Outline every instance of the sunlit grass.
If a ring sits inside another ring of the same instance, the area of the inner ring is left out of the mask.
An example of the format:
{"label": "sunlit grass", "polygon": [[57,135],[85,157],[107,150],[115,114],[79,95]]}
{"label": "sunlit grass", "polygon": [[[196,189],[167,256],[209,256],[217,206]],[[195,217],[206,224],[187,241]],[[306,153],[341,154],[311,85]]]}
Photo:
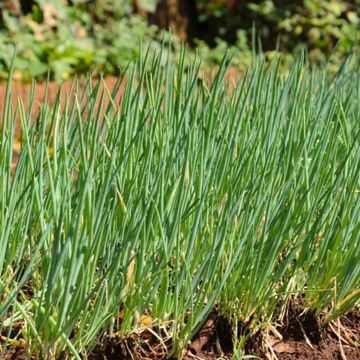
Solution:
{"label": "sunlit grass", "polygon": [[[64,350],[76,358],[90,350],[96,338],[105,332],[125,337],[146,325],[163,325],[173,339],[173,352],[179,353],[202,324],[215,305],[236,327],[246,323],[249,330],[280,320],[289,302],[297,299],[303,308],[313,311],[326,322],[352,309],[359,302],[360,164],[359,150],[360,112],[360,67],[346,63],[333,78],[324,70],[310,70],[301,57],[286,76],[279,73],[277,64],[256,63],[235,85],[225,82],[226,57],[211,85],[199,77],[200,61],[185,67],[186,52],[182,52],[176,65],[166,62],[166,53],[162,55],[147,56],[129,68],[123,79],[126,85],[120,104],[108,103],[108,96],[114,98],[119,88],[105,89],[101,80],[93,87],[90,81],[84,92],[76,91],[62,100],[60,93],[52,106],[43,106],[35,123],[32,118],[33,92],[27,112],[20,98],[15,109],[11,104],[11,88],[7,91],[0,146],[0,328],[10,336],[12,324],[23,323],[20,338],[25,340],[30,353],[57,354]],[[12,171],[14,124],[18,117],[21,121],[21,150],[16,169]]]}

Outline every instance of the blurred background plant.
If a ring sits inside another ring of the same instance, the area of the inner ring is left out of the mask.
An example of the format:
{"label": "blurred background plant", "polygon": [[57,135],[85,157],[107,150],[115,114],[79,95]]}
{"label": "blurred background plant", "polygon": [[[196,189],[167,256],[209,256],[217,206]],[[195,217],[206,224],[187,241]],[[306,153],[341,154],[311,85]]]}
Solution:
{"label": "blurred background plant", "polygon": [[173,34],[172,41],[174,50],[179,48],[181,41],[188,42],[192,48],[197,50],[208,64],[218,64],[227,48],[236,53],[232,60],[234,66],[245,68],[251,63],[252,51],[259,44],[254,42],[254,31],[260,41],[262,49],[269,58],[282,54],[285,61],[291,61],[292,56],[300,50],[307,48],[310,61],[319,62],[331,60],[336,67],[349,51],[357,51],[360,43],[360,0],[264,0],[258,1],[232,0],[37,0],[0,0],[0,79],[6,79],[14,43],[18,46],[15,79],[24,82],[30,81],[33,76],[38,79],[45,79],[49,70],[51,78],[60,80],[91,71],[96,74],[103,72],[116,75],[131,60],[138,58],[140,51],[140,42],[145,49],[151,41],[159,46],[164,34],[170,27]]}

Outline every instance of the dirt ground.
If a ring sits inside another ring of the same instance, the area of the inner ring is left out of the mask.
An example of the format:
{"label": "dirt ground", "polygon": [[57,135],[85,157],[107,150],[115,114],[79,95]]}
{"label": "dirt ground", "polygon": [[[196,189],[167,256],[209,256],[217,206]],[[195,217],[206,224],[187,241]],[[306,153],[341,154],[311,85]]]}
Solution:
{"label": "dirt ground", "polygon": [[[292,359],[307,360],[311,359],[318,360],[360,360],[359,348],[360,330],[360,312],[353,312],[329,325],[321,328],[313,315],[308,313],[304,315],[297,313],[292,314],[288,319],[287,324],[277,330],[282,339],[271,334],[261,332],[249,339],[242,355],[253,355],[261,359],[294,360]],[[232,359],[233,344],[231,339],[234,335],[230,326],[226,320],[212,312],[203,327],[191,342],[183,355],[183,360],[203,359],[207,360],[224,359]],[[114,360],[118,359],[135,360],[165,359],[167,354],[162,351],[158,351],[161,347],[159,343],[150,337],[150,339],[135,337],[122,341],[114,339],[105,338],[97,344],[89,359],[94,360]]]}
{"label": "dirt ground", "polygon": [[[242,354],[257,356],[258,359],[299,360],[360,360],[359,348],[360,330],[360,311],[348,314],[330,325],[321,328],[315,318],[310,314],[302,315],[298,313],[288,319],[287,325],[277,329],[278,333],[282,336],[282,340],[273,335],[261,332],[250,338]],[[120,340],[115,337],[110,338],[105,336],[98,341],[87,360],[145,360],[176,359],[167,357],[168,353],[164,351],[169,342],[159,340],[163,334],[157,329],[153,329],[153,332],[144,331],[141,335],[133,335],[125,340]],[[183,360],[199,360],[232,359],[232,340],[233,333],[227,321],[213,312],[210,316],[203,327],[191,342],[183,354]],[[1,360],[27,360],[25,349],[21,347],[14,347],[6,350]],[[66,359],[65,352],[58,360]],[[155,331],[159,334],[159,338],[152,335]]]}
{"label": "dirt ground", "polygon": [[308,313],[303,315],[295,314],[289,318],[287,325],[278,330],[282,338],[282,340],[270,334],[260,334],[252,338],[247,345],[246,352],[264,358],[276,358],[279,360],[305,359],[328,360],[360,360],[359,344],[360,332],[360,313],[353,312],[329,325],[321,328],[313,315]]}
{"label": "dirt ground", "polygon": [[[290,360],[294,359],[305,360],[359,360],[360,312],[353,312],[335,322],[329,326],[321,328],[312,314],[306,314],[294,313],[289,317],[287,325],[277,330],[282,339],[272,334],[261,332],[249,339],[242,355],[253,355],[261,359],[267,359]],[[232,329],[225,319],[212,312],[203,327],[195,337],[183,355],[183,360],[203,359],[207,360],[224,359],[232,359],[232,352],[233,348],[232,339],[234,335]],[[116,341],[116,339],[105,339],[97,344],[89,359],[96,360],[137,359],[135,360],[166,359],[166,354],[156,352],[160,345],[155,342],[151,344],[151,340],[133,338],[123,341]]]}
{"label": "dirt ground", "polygon": [[[61,85],[55,82],[50,82],[47,87],[45,83],[37,83],[35,87],[32,111],[32,119],[35,119],[41,104],[44,104],[46,94],[46,103],[50,105],[54,103]],[[24,105],[25,114],[28,110],[31,91],[31,84],[18,84],[14,83],[12,87],[12,103],[15,109],[17,107],[19,98],[21,98]],[[65,81],[61,86],[62,110],[65,105],[66,94],[71,92],[73,81]],[[0,129],[2,120],[4,108],[6,89],[6,83],[0,83]],[[117,82],[117,78],[113,77],[107,77],[104,81],[108,90],[111,92]],[[125,81],[121,86],[115,99],[115,103],[119,101],[120,97],[124,90],[125,86]],[[86,81],[82,80],[79,80],[80,91],[80,95],[86,85]],[[17,119],[15,131],[17,133],[20,128],[19,118]],[[105,107],[108,103],[108,97],[105,95]],[[100,87],[100,94],[103,89],[103,84]],[[96,83],[96,80],[93,81],[93,87]],[[72,90],[71,94],[75,93]]]}
{"label": "dirt ground", "polygon": [[[44,104],[46,94],[46,103],[50,105],[55,101],[61,84],[55,82],[51,82],[47,85],[43,82],[40,83],[36,83],[34,94],[34,100],[32,110],[32,119],[35,119],[41,104]],[[31,88],[31,84],[23,84],[13,83],[12,88],[12,103],[15,109],[17,107],[19,98],[21,98],[24,105],[25,114],[27,112],[30,99]],[[234,83],[242,74],[239,69],[233,68],[229,68],[226,73],[224,81],[230,81],[230,88],[234,88]],[[62,109],[64,108],[66,95],[72,89],[73,81],[69,80],[62,83],[61,87]],[[6,83],[0,83],[0,128],[1,128],[4,106],[6,90]],[[104,82],[108,90],[111,92],[118,80],[118,78],[111,76],[104,77]],[[125,89],[126,83],[126,78],[121,85],[114,100],[115,104],[119,103],[121,97]],[[81,94],[86,84],[86,80],[79,80],[80,92]],[[211,82],[211,78],[215,77],[215,71],[212,71],[213,75],[205,74],[207,81]],[[20,123],[18,118],[15,132],[18,132],[20,128]],[[105,96],[104,106],[107,106],[109,102],[108,96]],[[97,80],[93,79],[93,86],[95,86]],[[103,84],[100,87],[100,94],[103,89]],[[198,75],[201,76],[202,73]]]}
{"label": "dirt ground", "polygon": [[[57,95],[60,90],[60,84],[51,81],[48,86],[44,83],[40,83],[36,84],[32,109],[31,114],[32,121],[35,121],[40,108],[45,102],[50,105],[55,102]],[[13,84],[11,97],[12,99],[13,108],[17,109],[19,99],[21,99],[24,105],[24,110],[27,114],[29,107],[31,88],[31,84]],[[20,118],[17,114],[15,125],[15,134],[12,164],[12,170],[13,172],[19,159],[20,147],[19,139],[20,129]],[[65,100],[68,93],[75,94],[72,85],[74,84],[70,81],[65,81],[61,87],[61,109],[64,109],[65,105]],[[2,127],[2,122],[4,107],[6,92],[6,83],[0,83],[0,130]],[[104,88],[105,83],[107,90],[111,93],[117,83],[118,79],[114,77],[107,77],[100,86],[100,95]],[[125,88],[126,80],[120,86],[116,96],[114,100],[115,104],[119,103]],[[79,80],[80,94],[81,95],[86,85],[84,80]],[[109,97],[106,91],[105,92],[103,108],[107,107],[109,103]],[[96,80],[94,80],[92,85],[96,87]],[[96,111],[98,108],[99,104],[97,104]]]}

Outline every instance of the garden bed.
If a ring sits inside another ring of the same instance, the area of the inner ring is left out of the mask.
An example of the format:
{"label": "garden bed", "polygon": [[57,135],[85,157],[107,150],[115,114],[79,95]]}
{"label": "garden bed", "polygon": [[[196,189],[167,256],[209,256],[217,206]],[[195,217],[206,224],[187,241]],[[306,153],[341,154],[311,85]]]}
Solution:
{"label": "garden bed", "polygon": [[[359,360],[360,352],[358,341],[360,337],[360,312],[352,312],[330,325],[320,327],[318,322],[312,314],[302,314],[294,312],[287,321],[287,325],[276,328],[276,334],[265,333],[260,331],[249,339],[243,353],[250,354],[261,359],[267,359],[290,360],[294,359],[305,360],[309,359],[320,360]],[[166,346],[171,344],[163,344],[160,340],[163,336],[159,333],[159,339],[155,337],[153,332],[145,331],[141,334],[132,336],[124,340],[120,340],[116,336],[110,337],[105,336],[97,342],[94,349],[88,357],[89,360],[142,360],[147,359],[158,360],[167,358],[168,354]],[[194,338],[182,355],[184,360],[203,359],[207,360],[226,359],[233,359],[233,345],[232,340],[234,336],[231,326],[225,319],[214,312],[209,317],[200,331]],[[15,347],[5,355],[4,360],[26,360],[25,350],[19,347]],[[64,353],[59,359],[66,358]]]}
{"label": "garden bed", "polygon": [[[360,74],[357,62],[349,62],[333,77],[324,69],[310,69],[301,57],[288,74],[279,73],[278,63],[266,64],[260,61],[236,82],[227,81],[225,63],[210,81],[202,81],[197,62],[186,68],[184,51],[178,63],[164,63],[163,53],[148,60],[153,67],[138,64],[130,71],[110,102],[101,87],[93,86],[69,95],[65,106],[63,92],[53,102],[14,115],[14,97],[6,104],[7,112],[0,138],[0,325],[2,356],[21,358],[25,351],[36,357],[54,359],[110,356],[156,359],[167,355],[209,358],[225,356],[237,359],[250,354],[284,359],[305,356],[322,359],[354,358],[358,340],[359,273],[358,260],[360,202],[359,195]],[[17,115],[22,123],[21,140],[17,142]],[[13,153],[15,144],[18,158],[14,160]]]}

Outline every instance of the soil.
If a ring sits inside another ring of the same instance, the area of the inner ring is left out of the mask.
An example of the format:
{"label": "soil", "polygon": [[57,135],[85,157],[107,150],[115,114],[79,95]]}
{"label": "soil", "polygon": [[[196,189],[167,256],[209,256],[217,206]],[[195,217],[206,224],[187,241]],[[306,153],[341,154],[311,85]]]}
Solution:
{"label": "soil", "polygon": [[[33,105],[31,111],[31,118],[33,122],[37,118],[41,105],[45,103],[45,98],[47,104],[52,105],[55,101],[60,88],[59,84],[55,82],[50,82],[48,86],[44,83],[38,83],[35,88]],[[16,109],[18,104],[18,99],[21,98],[23,102],[25,114],[28,112],[30,98],[31,86],[30,84],[18,84],[14,83],[12,87],[12,92],[11,96],[12,100],[13,108]],[[20,129],[20,118],[18,114],[15,124],[15,134],[13,155],[12,162],[12,173],[13,173],[19,158],[19,153],[20,147],[19,143]],[[73,96],[74,92],[72,89],[72,81],[65,81],[61,87],[61,109],[63,110],[65,106],[66,95],[71,93]],[[2,127],[2,120],[4,108],[6,89],[6,84],[0,82],[0,130]],[[107,90],[111,93],[117,83],[118,79],[114,77],[108,77],[104,80]],[[113,100],[115,104],[120,103],[121,96],[124,92],[126,81],[123,81],[118,91],[116,96]],[[79,81],[80,97],[86,85],[86,81]],[[105,91],[103,108],[105,109],[109,103],[109,97]],[[101,84],[98,98],[101,98],[101,93],[104,89],[103,83]],[[98,110],[99,104],[99,99],[97,99],[96,111]],[[94,80],[92,85],[96,86],[96,80]],[[84,101],[80,104],[84,106]]]}
{"label": "soil", "polygon": [[[50,105],[53,104],[60,89],[60,84],[55,82],[50,82],[47,86],[44,82],[35,84],[34,98],[32,110],[32,119],[35,119],[41,105],[44,104],[46,94],[46,103]],[[27,113],[30,99],[31,88],[31,84],[20,84],[14,83],[12,86],[12,103],[14,108],[16,108],[18,104],[18,99],[21,98],[24,105],[25,114]],[[64,110],[66,95],[71,92],[73,81],[65,81],[61,86],[61,99],[62,101],[61,106]],[[1,82],[0,87],[0,129],[1,127],[1,121],[4,107],[6,90],[6,84]],[[117,77],[105,77],[105,82],[107,89],[111,92],[117,82]],[[118,92],[114,102],[118,102],[125,87],[125,82],[123,82]],[[80,97],[86,85],[86,81],[79,79]],[[20,128],[20,122],[18,117],[14,133],[18,133]],[[105,96],[105,106],[107,106],[109,102],[108,96]],[[99,97],[103,89],[103,85],[101,85]],[[97,80],[93,80],[93,86],[95,86]],[[70,94],[74,94],[73,90]]]}
{"label": "soil", "polygon": [[[287,324],[277,330],[277,334],[281,339],[273,334],[258,333],[249,340],[243,354],[256,356],[261,359],[294,360],[292,359],[306,360],[310,359],[317,360],[360,360],[359,348],[360,330],[360,311],[348,314],[332,324],[321,328],[312,313],[301,314],[300,312],[295,312],[288,317]],[[208,360],[223,359],[231,359],[233,346],[232,342],[233,332],[227,320],[214,312],[209,317],[204,326],[194,338],[183,355],[184,360],[204,359]],[[150,347],[144,352],[139,351],[139,341],[144,343],[144,339],[133,337],[123,341],[116,341],[109,338],[97,345],[89,359],[94,360],[113,360],[117,359],[132,360],[151,360],[166,359],[166,354],[149,351]],[[341,343],[339,339],[339,325],[340,328]]]}
{"label": "soil", "polygon": [[[302,314],[298,312],[291,315],[285,325],[281,328],[277,329],[282,339],[270,333],[266,334],[261,333],[253,337],[248,343],[246,349],[246,353],[255,355],[265,359],[269,358],[281,360],[303,359],[330,360],[356,360],[360,359],[359,345],[360,327],[360,313],[355,311],[327,326],[321,328],[312,313]],[[339,341],[339,325],[340,327],[340,333],[341,341]]]}
{"label": "soil", "polygon": [[6,360],[25,360],[29,359],[26,356],[26,352],[24,348],[11,348],[7,350],[6,350],[5,354],[0,355],[2,356],[1,359]]}
{"label": "soil", "polygon": [[[46,103],[50,105],[54,103],[60,88],[60,84],[56,82],[49,82],[48,86],[45,82],[36,83],[34,94],[34,99],[32,109],[32,119],[36,119],[40,106],[45,103],[46,98]],[[31,84],[12,83],[12,103],[15,110],[18,105],[18,99],[21,98],[24,105],[25,114],[27,113],[29,105],[31,89]],[[234,87],[234,82],[241,77],[242,73],[238,68],[231,67],[227,71],[223,81],[230,81],[230,88]],[[70,93],[74,95],[74,90],[71,91],[73,85],[73,81],[69,80],[61,83],[61,108],[64,109],[65,105],[66,94]],[[6,83],[0,83],[0,129],[2,120],[6,93]],[[108,76],[103,79],[105,84],[110,93],[115,86],[118,80],[118,77]],[[122,95],[125,89],[126,83],[126,78],[118,89],[116,97],[113,100],[115,104],[119,104]],[[208,82],[211,83],[211,79],[215,76],[215,70],[211,74],[200,72],[199,77],[204,75]],[[87,83],[85,80],[79,80],[80,97]],[[18,116],[15,129],[15,133],[19,133],[20,127],[20,122]],[[109,97],[105,92],[104,109],[109,103]],[[97,101],[99,101],[101,92],[104,88],[102,83]],[[92,84],[94,88],[98,80],[94,79]]]}
{"label": "soil", "polygon": [[233,335],[233,332],[231,327],[227,320],[215,312],[210,314],[208,319],[202,328],[192,341],[185,355],[184,360],[197,358],[206,359],[231,358],[233,347],[232,339]]}
{"label": "soil", "polygon": [[[260,359],[297,360],[360,360],[360,354],[360,311],[354,311],[332,323],[332,324],[321,327],[312,313],[294,312],[288,316],[285,324],[281,327],[268,331],[259,332],[250,338],[243,351],[242,355],[252,355]],[[131,336],[124,340],[115,335],[111,337],[105,335],[99,339],[91,353],[86,359],[91,360],[154,360],[167,359],[176,360],[168,356],[171,348],[171,340],[166,338],[166,333],[158,328],[153,328]],[[232,341],[234,334],[230,325],[227,320],[216,312],[212,312],[203,327],[193,339],[183,354],[183,360],[199,360],[232,359],[233,346]],[[5,352],[0,356],[2,360],[27,360],[25,347],[6,347],[1,338],[0,344]],[[15,337],[19,329],[15,324],[11,336]],[[66,354],[62,354],[58,360],[66,360]],[[6,328],[0,335],[6,336]]]}

